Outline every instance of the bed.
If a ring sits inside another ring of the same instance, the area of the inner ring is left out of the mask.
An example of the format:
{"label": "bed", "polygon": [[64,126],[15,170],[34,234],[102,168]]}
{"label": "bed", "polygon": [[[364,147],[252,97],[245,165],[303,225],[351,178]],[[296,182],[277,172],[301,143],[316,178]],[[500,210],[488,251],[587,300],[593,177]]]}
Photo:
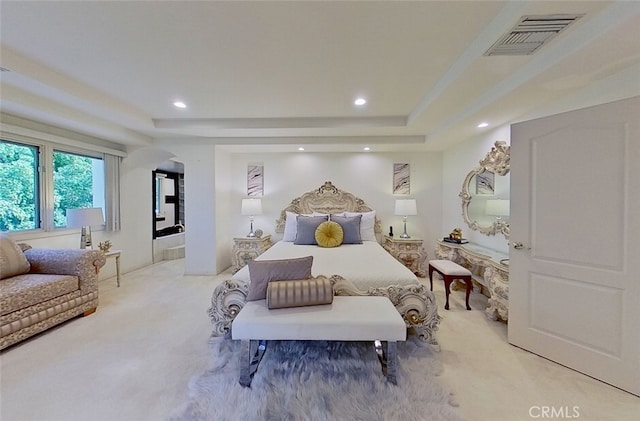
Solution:
{"label": "bed", "polygon": [[[361,199],[334,186],[328,181],[318,188],[293,199],[289,205],[283,209],[276,223],[276,233],[283,233],[283,238],[262,254],[255,260],[269,260],[313,256],[312,277],[323,275],[331,279],[335,295],[355,296],[360,295],[387,296],[402,316],[411,333],[418,335],[421,339],[436,344],[434,334],[439,323],[435,298],[430,290],[424,286],[412,272],[388,253],[377,240],[381,234],[381,225],[373,210]],[[292,240],[292,228],[297,215],[318,215],[339,214],[345,212],[349,215],[363,214],[361,222],[362,244],[344,244],[334,248],[295,244]],[[245,266],[229,279],[224,281],[214,289],[209,312],[213,326],[213,336],[229,335],[232,321],[245,304],[250,282],[249,267]]]}

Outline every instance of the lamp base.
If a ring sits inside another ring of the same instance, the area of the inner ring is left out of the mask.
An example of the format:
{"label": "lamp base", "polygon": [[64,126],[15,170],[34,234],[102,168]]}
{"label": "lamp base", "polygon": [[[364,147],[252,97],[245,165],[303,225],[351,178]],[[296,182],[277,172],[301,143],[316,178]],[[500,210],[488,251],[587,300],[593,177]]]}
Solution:
{"label": "lamp base", "polygon": [[406,227],[406,215],[404,218],[404,230],[403,234],[401,234],[399,238],[406,239],[412,238],[408,235]]}
{"label": "lamp base", "polygon": [[80,248],[82,249],[86,249],[87,248],[92,249],[91,229],[90,226],[85,226],[87,227],[82,227],[81,232]]}
{"label": "lamp base", "polygon": [[246,237],[249,238],[255,238],[256,236],[253,229],[253,216],[251,216],[250,219],[250,231],[247,235]]}

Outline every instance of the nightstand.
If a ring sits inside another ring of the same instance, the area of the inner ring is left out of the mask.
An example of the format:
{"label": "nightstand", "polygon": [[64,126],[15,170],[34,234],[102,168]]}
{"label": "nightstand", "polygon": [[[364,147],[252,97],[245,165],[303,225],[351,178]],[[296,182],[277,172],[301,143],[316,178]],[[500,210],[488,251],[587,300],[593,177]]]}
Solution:
{"label": "nightstand", "polygon": [[418,276],[421,277],[426,277],[426,272],[424,271],[423,264],[427,258],[427,254],[423,247],[423,239],[409,238],[408,239],[396,237],[392,237],[385,235],[383,247],[395,258]]}
{"label": "nightstand", "polygon": [[271,235],[266,235],[260,238],[250,237],[244,237],[234,238],[234,243],[232,255],[232,263],[233,273],[235,273],[243,267],[250,261],[254,259],[272,246]]}

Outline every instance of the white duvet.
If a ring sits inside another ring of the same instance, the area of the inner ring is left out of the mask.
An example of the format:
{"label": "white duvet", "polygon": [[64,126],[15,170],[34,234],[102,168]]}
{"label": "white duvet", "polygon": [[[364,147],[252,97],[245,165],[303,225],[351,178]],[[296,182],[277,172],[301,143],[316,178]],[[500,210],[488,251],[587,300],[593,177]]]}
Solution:
{"label": "white duvet", "polygon": [[[312,276],[324,275],[328,277],[335,275],[339,275],[350,281],[358,288],[364,290],[392,285],[410,285],[419,283],[417,277],[408,269],[387,252],[379,243],[372,241],[365,241],[361,244],[346,244],[333,248],[325,248],[314,245],[296,245],[292,242],[279,241],[255,260],[284,259],[313,255]],[[233,275],[233,279],[250,281],[249,268],[246,266]]]}

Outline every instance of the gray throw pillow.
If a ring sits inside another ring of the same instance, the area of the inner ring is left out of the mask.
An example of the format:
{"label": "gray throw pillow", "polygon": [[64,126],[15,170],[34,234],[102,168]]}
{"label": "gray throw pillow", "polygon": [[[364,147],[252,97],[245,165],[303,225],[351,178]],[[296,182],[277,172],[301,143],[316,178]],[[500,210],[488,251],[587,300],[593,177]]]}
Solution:
{"label": "gray throw pillow", "polygon": [[269,281],[307,279],[311,277],[311,269],[313,261],[313,256],[308,256],[299,258],[275,260],[253,260],[248,263],[250,282],[247,301],[252,301],[265,299],[268,283]]}
{"label": "gray throw pillow", "polygon": [[311,217],[299,215],[297,218],[297,229],[296,238],[293,244],[302,245],[317,245],[315,234],[317,227],[322,223],[328,221],[328,216],[311,216]]}
{"label": "gray throw pillow", "polygon": [[343,239],[342,244],[362,244],[362,241],[360,233],[360,227],[362,216],[363,215],[359,215],[351,217],[331,215],[331,221],[337,222],[341,226],[343,230]]}

